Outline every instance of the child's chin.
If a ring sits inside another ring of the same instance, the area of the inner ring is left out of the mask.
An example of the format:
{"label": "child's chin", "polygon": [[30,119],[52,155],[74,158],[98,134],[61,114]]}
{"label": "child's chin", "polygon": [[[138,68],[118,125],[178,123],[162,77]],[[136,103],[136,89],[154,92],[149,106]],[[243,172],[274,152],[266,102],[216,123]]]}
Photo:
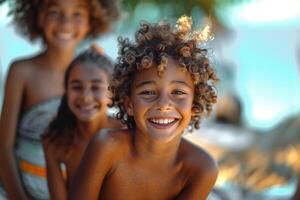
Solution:
{"label": "child's chin", "polygon": [[162,135],[157,135],[152,137],[154,141],[166,143],[172,141],[175,137],[175,135],[171,134],[173,135],[169,135],[161,134]]}
{"label": "child's chin", "polygon": [[90,122],[96,119],[96,115],[91,115],[87,116],[79,116],[77,117],[79,121],[86,122]]}
{"label": "child's chin", "polygon": [[151,131],[150,130],[149,135],[152,139],[152,140],[157,141],[166,142],[170,141],[178,135],[175,131],[171,131],[162,130],[158,131]]}

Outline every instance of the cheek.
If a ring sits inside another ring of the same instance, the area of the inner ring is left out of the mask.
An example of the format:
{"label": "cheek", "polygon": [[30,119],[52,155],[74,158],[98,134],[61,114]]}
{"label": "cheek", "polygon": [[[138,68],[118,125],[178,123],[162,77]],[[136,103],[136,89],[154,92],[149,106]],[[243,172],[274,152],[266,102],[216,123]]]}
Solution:
{"label": "cheek", "polygon": [[132,102],[132,105],[134,105],[134,110],[136,110],[138,112],[144,110],[146,108],[150,107],[151,105],[151,103],[146,100],[139,98],[134,98]]}
{"label": "cheek", "polygon": [[190,99],[182,99],[177,101],[177,103],[180,107],[185,108],[192,108],[193,103],[193,99],[191,98],[192,99],[188,98]]}
{"label": "cheek", "polygon": [[191,100],[183,100],[181,101],[177,104],[179,109],[186,115],[192,115],[192,113],[193,101]]}
{"label": "cheek", "polygon": [[44,18],[43,25],[42,25],[44,28],[44,30],[48,30],[49,28],[50,27],[54,25],[54,26],[58,24],[56,23],[59,23],[59,21],[58,17],[46,16]]}
{"label": "cheek", "polygon": [[111,101],[111,96],[109,92],[107,91],[99,91],[101,92],[96,92],[94,95],[95,97],[98,101],[107,102]]}
{"label": "cheek", "polygon": [[90,30],[91,26],[90,28],[90,23],[89,19],[78,19],[77,21],[76,19],[75,25],[76,23],[77,27],[81,29],[83,33],[87,34]]}
{"label": "cheek", "polygon": [[68,98],[68,105],[71,106],[72,106],[73,103],[74,105],[74,102],[77,97],[78,96],[76,92],[72,91],[69,90],[69,92],[68,90],[66,94]]}

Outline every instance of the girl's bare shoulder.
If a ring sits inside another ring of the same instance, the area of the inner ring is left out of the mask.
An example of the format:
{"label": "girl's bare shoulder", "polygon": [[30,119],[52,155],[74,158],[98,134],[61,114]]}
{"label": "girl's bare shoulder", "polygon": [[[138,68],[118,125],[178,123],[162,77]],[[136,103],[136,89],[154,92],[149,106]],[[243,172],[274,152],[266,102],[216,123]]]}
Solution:
{"label": "girl's bare shoulder", "polygon": [[29,67],[29,68],[34,66],[38,64],[39,63],[41,59],[41,55],[33,55],[35,56],[27,57],[22,57],[13,61],[11,65],[12,66],[14,66],[20,68]]}
{"label": "girl's bare shoulder", "polygon": [[34,57],[23,58],[15,60],[10,64],[9,70],[9,74],[10,74],[13,76],[20,77],[20,76],[24,77],[28,76],[33,73],[36,68],[36,67],[38,64],[39,56],[32,56]]}

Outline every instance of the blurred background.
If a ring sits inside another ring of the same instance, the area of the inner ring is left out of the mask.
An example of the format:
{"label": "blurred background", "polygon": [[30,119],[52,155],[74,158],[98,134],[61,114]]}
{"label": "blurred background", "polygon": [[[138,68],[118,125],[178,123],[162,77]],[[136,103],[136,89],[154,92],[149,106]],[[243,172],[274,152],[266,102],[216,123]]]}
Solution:
{"label": "blurred background", "polygon": [[[106,54],[115,60],[118,51],[117,40],[118,36],[132,37],[140,21],[145,20],[152,22],[167,20],[175,23],[177,18],[184,14],[192,16],[195,27],[201,28],[207,23],[211,25],[215,38],[204,46],[209,49],[213,64],[221,81],[217,87],[219,96],[217,104],[211,117],[203,121],[201,129],[184,137],[206,148],[218,160],[220,167],[220,174],[214,193],[209,198],[214,199],[287,199],[294,193],[296,182],[296,177],[300,170],[300,4],[300,0],[138,0],[124,0],[122,4],[124,12],[121,19],[111,32],[94,41],[105,49]],[[33,54],[40,49],[41,43],[31,43],[17,33],[11,23],[11,18],[8,14],[9,6],[7,2],[0,2],[0,105],[2,105],[4,84],[9,65],[14,59]],[[90,41],[81,45],[81,49],[89,45]]]}

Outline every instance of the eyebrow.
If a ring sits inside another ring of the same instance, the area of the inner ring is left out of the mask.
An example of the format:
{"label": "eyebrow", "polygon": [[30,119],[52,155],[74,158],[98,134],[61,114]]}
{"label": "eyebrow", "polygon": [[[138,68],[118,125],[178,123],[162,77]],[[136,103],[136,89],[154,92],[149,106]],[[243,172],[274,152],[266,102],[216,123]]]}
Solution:
{"label": "eyebrow", "polygon": [[175,83],[182,84],[192,89],[192,87],[184,81],[176,80],[172,81],[172,83]]}
{"label": "eyebrow", "polygon": [[[155,81],[149,80],[144,80],[146,81],[142,81],[135,86],[137,88],[141,87],[148,84],[155,84]],[[181,84],[186,86],[192,89],[192,87],[184,81],[176,80],[172,81],[171,83]]]}
{"label": "eyebrow", "polygon": [[[87,3],[79,2],[75,5],[75,7],[80,8],[87,8],[88,6],[88,4]],[[56,2],[49,2],[47,6],[50,7],[52,6],[55,7],[60,5]]]}
{"label": "eyebrow", "polygon": [[142,81],[135,86],[135,88],[138,88],[148,84],[155,84],[155,82],[150,80],[144,80],[146,81]]}
{"label": "eyebrow", "polygon": [[88,9],[86,8],[88,8],[88,4],[86,3],[79,3],[75,6],[78,8]]}
{"label": "eyebrow", "polygon": [[[93,80],[89,80],[93,83],[97,83],[95,84],[100,83],[98,84],[104,83],[104,81],[100,79],[95,79]],[[71,83],[72,84],[73,82],[73,84],[77,83],[81,83],[81,81],[76,79],[75,80],[71,80],[70,84]]]}

